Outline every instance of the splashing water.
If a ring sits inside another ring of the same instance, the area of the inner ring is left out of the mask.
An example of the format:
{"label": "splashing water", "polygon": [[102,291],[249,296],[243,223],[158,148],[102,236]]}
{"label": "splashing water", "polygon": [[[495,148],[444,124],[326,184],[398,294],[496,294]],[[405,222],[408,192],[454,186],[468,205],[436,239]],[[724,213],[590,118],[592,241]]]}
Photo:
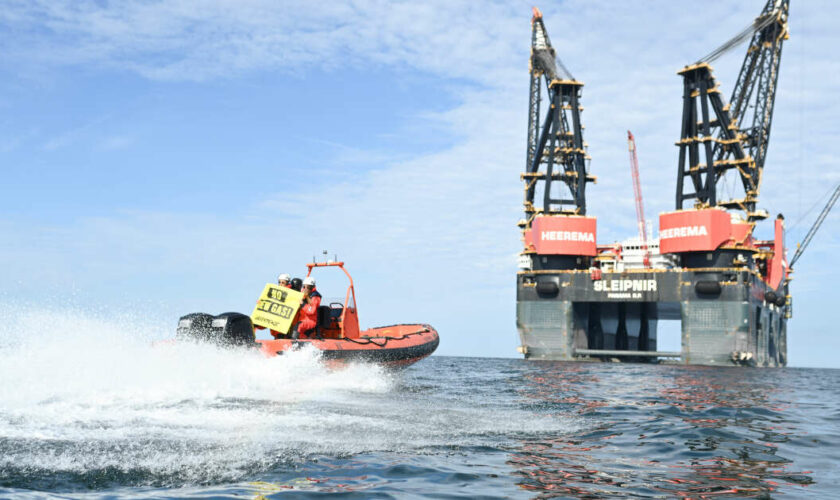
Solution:
{"label": "splashing water", "polygon": [[[0,349],[0,416],[0,471],[30,473],[45,470],[81,473],[111,468],[155,475],[178,474],[184,481],[237,476],[254,467],[292,458],[311,451],[313,442],[329,449],[330,440],[316,439],[334,415],[310,411],[318,401],[349,402],[354,394],[388,392],[393,379],[375,366],[353,365],[340,372],[327,370],[314,349],[303,349],[283,357],[267,358],[255,351],[218,349],[207,345],[153,345],[136,325],[105,321],[73,312],[48,314],[23,313],[10,322],[13,331],[3,332],[4,343]],[[50,333],[37,328],[44,323],[57,326]]]}
{"label": "splashing water", "polygon": [[[512,406],[505,415],[482,412],[482,404],[494,397],[469,388],[450,401],[421,387],[406,391],[400,375],[373,365],[355,364],[336,371],[327,368],[313,347],[267,359],[257,351],[221,349],[207,345],[152,343],[167,329],[122,318],[105,318],[76,311],[40,312],[18,311],[10,315],[0,345],[0,477],[17,477],[22,486],[52,489],[57,477],[90,485],[93,477],[119,484],[187,485],[242,480],[260,472],[301,463],[318,454],[339,457],[368,452],[410,452],[444,446],[480,445],[486,438],[514,432],[544,432],[547,428],[568,429],[568,421],[537,417]],[[57,326],[45,332],[43,324]],[[463,403],[475,397],[475,405]]]}

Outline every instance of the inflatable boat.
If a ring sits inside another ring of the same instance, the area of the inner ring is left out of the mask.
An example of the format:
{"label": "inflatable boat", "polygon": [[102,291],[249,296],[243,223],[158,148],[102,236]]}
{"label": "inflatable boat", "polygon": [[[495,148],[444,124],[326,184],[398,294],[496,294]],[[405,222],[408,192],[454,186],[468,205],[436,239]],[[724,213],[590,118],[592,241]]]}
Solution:
{"label": "inflatable boat", "polygon": [[[315,269],[328,267],[339,268],[347,277],[350,282],[343,300],[317,306],[314,328],[297,338],[295,326],[300,323],[300,310],[308,295],[292,286],[267,283],[251,315],[229,312],[214,316],[206,313],[193,313],[180,317],[176,333],[176,341],[206,342],[220,345],[258,349],[267,356],[278,356],[305,346],[311,346],[321,351],[323,359],[338,363],[355,361],[376,363],[394,367],[408,366],[432,354],[439,344],[438,332],[428,324],[401,324],[360,330],[353,281],[343,262],[307,263],[307,278],[311,277]],[[256,338],[255,329],[267,329],[274,338],[266,340]]]}

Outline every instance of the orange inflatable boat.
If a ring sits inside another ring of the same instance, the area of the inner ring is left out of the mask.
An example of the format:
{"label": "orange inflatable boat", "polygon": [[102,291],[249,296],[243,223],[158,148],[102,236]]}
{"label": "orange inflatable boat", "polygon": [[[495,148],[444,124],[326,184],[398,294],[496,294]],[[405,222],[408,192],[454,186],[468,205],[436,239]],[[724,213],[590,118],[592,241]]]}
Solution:
{"label": "orange inflatable boat", "polygon": [[[317,302],[312,300],[306,287],[303,292],[288,285],[267,284],[251,316],[240,313],[230,312],[214,316],[206,313],[191,313],[180,318],[176,332],[176,340],[206,342],[229,346],[259,348],[266,356],[275,356],[308,345],[320,350],[324,359],[337,362],[356,361],[370,362],[392,366],[406,366],[433,354],[439,343],[438,332],[428,324],[401,324],[360,330],[353,281],[342,262],[307,263],[307,278],[311,277],[315,269],[327,267],[339,268],[347,276],[349,283],[343,302],[320,303],[320,294]],[[268,329],[274,338],[270,340],[256,339],[255,329]],[[295,326],[299,327],[305,324],[310,328],[304,333],[297,336]]]}

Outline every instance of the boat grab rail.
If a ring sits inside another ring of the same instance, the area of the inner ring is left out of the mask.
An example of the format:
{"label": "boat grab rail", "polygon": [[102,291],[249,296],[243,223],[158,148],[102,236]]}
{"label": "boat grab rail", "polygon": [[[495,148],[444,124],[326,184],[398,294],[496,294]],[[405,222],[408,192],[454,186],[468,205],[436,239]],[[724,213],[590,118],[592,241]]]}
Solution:
{"label": "boat grab rail", "polygon": [[[379,347],[385,347],[390,340],[398,341],[414,335],[419,335],[431,331],[429,327],[427,326],[422,329],[415,332],[408,333],[398,337],[373,337],[365,336],[358,339],[346,338],[342,339],[344,340],[363,345],[373,344]],[[385,339],[381,343],[374,341],[374,339]],[[381,328],[388,328],[392,326],[403,326],[398,324],[399,325],[389,325]]]}

